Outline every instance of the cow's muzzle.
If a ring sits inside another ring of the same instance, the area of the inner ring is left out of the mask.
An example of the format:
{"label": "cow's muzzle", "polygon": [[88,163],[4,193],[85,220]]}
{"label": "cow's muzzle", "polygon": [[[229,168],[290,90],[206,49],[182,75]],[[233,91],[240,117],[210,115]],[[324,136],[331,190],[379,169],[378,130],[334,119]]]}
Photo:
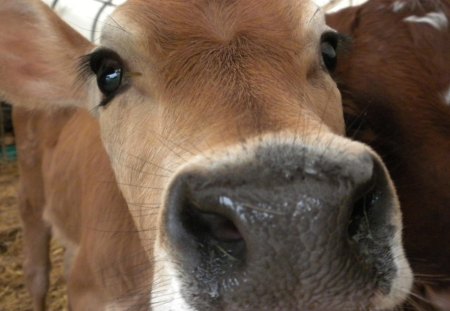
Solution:
{"label": "cow's muzzle", "polygon": [[[402,247],[395,240],[401,227],[397,201],[383,166],[376,156],[366,147],[346,149],[344,145],[337,150],[307,147],[296,144],[277,143],[255,146],[250,153],[247,147],[241,157],[235,156],[212,163],[212,159],[186,167],[174,180],[168,192],[164,216],[165,240],[180,271],[180,277],[187,286],[183,295],[196,295],[199,306],[207,303],[209,309],[216,298],[232,309],[268,307],[288,309],[301,305],[310,306],[304,310],[336,308],[345,306],[348,299],[369,301],[375,292],[388,295],[399,268],[395,263],[394,247]],[[257,302],[249,302],[247,295],[258,294]]]}

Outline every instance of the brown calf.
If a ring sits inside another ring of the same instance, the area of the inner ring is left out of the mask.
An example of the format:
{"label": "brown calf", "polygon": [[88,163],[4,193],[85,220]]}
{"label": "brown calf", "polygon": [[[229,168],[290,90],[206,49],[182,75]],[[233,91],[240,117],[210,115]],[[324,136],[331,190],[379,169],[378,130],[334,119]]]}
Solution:
{"label": "brown calf", "polygon": [[13,116],[19,155],[20,179],[19,204],[24,227],[24,266],[27,284],[33,300],[34,310],[45,310],[45,298],[48,287],[50,229],[66,247],[66,267],[70,305],[75,310],[102,310],[107,302],[112,300],[124,305],[140,306],[136,310],[147,310],[148,302],[143,300],[150,289],[145,288],[150,282],[152,272],[139,240],[125,202],[118,188],[107,156],[101,143],[98,122],[85,111],[78,109],[63,109],[56,111],[30,111],[17,107],[13,110]]}
{"label": "brown calf", "polygon": [[[100,145],[97,124],[86,115],[75,113],[61,130],[60,141],[48,154],[55,159],[41,164],[51,166],[37,173],[43,175],[46,206],[43,214],[72,255],[68,260],[72,267],[69,277],[70,305],[75,310],[153,309],[159,310],[383,310],[396,308],[407,296],[412,282],[410,268],[403,255],[401,214],[390,178],[378,156],[367,146],[344,138],[344,121],[339,93],[330,75],[334,68],[340,37],[325,25],[322,12],[311,2],[305,1],[131,0],[117,10],[102,33],[101,47],[95,48],[76,34],[39,1],[11,0],[0,3],[0,68],[0,95],[14,104],[26,107],[78,106],[89,110],[99,119],[101,140],[110,161],[110,165]],[[111,265],[114,276],[122,278],[117,287],[107,281],[103,272],[113,259],[123,265]],[[143,274],[129,273],[143,261]],[[135,253],[146,254],[142,261]],[[67,206],[57,206],[66,200]]]}
{"label": "brown calf", "polygon": [[383,158],[392,176],[399,195],[404,216],[406,252],[416,276],[416,281],[421,293],[442,310],[450,310],[450,163],[450,30],[448,22],[450,18],[450,5],[449,1],[373,0],[359,7],[349,8],[327,17],[328,24],[341,32],[352,36],[352,48],[341,55],[335,75],[342,93],[345,111],[348,117],[349,135],[372,146]]}

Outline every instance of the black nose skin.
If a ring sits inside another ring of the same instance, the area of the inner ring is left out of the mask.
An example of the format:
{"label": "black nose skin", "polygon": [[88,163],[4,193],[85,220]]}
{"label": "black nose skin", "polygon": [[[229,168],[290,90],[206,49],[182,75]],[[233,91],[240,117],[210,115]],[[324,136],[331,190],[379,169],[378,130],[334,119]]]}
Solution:
{"label": "black nose skin", "polygon": [[165,220],[168,240],[184,272],[184,279],[199,288],[197,292],[206,293],[204,299],[218,299],[223,302],[237,299],[246,290],[250,292],[260,291],[263,298],[282,291],[287,295],[300,295],[299,300],[314,304],[318,292],[328,288],[329,295],[341,290],[356,287],[389,292],[390,280],[395,273],[390,247],[395,228],[390,224],[391,208],[386,178],[380,165],[368,152],[347,158],[343,157],[321,158],[309,150],[292,150],[293,146],[280,146],[257,154],[253,161],[213,170],[206,169],[187,171],[179,175],[168,192]]}

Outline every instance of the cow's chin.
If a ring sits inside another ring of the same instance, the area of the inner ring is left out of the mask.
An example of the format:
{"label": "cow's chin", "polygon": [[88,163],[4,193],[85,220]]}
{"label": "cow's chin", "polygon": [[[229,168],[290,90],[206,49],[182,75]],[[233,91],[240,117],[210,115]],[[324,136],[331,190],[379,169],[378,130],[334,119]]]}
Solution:
{"label": "cow's chin", "polygon": [[[374,306],[374,310],[393,310],[404,302],[410,294],[413,282],[413,275],[409,264],[405,257],[402,245],[401,232],[397,231],[394,237],[391,249],[392,256],[394,259],[394,263],[396,267],[397,273],[391,281],[391,291],[387,294],[377,293],[373,299],[372,305]],[[399,220],[400,216],[398,216]]]}
{"label": "cow's chin", "polygon": [[180,272],[177,270],[176,265],[166,251],[161,247],[160,243],[157,242],[154,249],[154,259],[155,263],[154,268],[154,275],[150,300],[151,311],[177,311],[175,310],[183,311],[194,311],[195,309],[189,305],[187,301],[183,297],[182,293],[183,289],[183,284],[180,277]]}
{"label": "cow's chin", "polygon": [[[332,303],[327,306],[327,296],[326,292],[323,293],[322,304],[314,306],[300,301],[295,301],[287,302],[284,300],[280,302],[278,308],[276,302],[267,308],[259,304],[259,297],[257,292],[248,292],[246,302],[242,303],[237,302],[232,306],[223,305],[220,301],[220,297],[216,297],[218,302],[210,305],[196,301],[190,301],[185,297],[191,297],[202,296],[202,294],[192,292],[192,286],[183,280],[182,273],[177,265],[166,252],[160,248],[157,248],[155,270],[155,276],[152,287],[152,293],[150,299],[150,304],[153,311],[193,311],[212,310],[229,311],[260,310],[324,311],[347,310],[384,311],[395,310],[404,302],[409,293],[412,283],[412,278],[410,273],[401,273],[401,271],[409,271],[409,264],[404,260],[396,260],[398,274],[391,281],[391,286],[392,290],[387,294],[376,292],[370,293],[366,292],[366,299],[361,295],[360,301],[348,301],[355,294],[343,291],[342,297],[332,297]],[[396,253],[394,245],[391,252]]]}

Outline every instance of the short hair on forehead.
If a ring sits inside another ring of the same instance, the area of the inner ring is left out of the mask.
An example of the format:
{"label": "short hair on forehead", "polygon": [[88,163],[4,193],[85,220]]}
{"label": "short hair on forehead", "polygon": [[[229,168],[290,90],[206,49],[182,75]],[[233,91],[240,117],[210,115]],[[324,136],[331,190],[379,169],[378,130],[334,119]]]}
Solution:
{"label": "short hair on forehead", "polygon": [[206,39],[225,42],[232,40],[235,36],[244,34],[262,38],[282,39],[286,39],[293,36],[299,37],[310,28],[315,27],[310,21],[317,12],[316,8],[311,9],[313,3],[308,0],[301,1],[297,0],[195,0],[188,1],[184,0],[147,1],[142,0],[129,0],[123,8],[123,14],[133,20],[135,25],[139,25],[142,31],[151,34],[153,40],[159,40],[169,48],[171,42],[180,42],[185,38],[190,40],[195,39]]}
{"label": "short hair on forehead", "polygon": [[[212,100],[248,107],[257,107],[261,103],[301,96],[301,85],[305,84],[310,68],[320,68],[319,33],[326,29],[324,21],[319,19],[321,13],[312,2],[293,0],[164,0],[129,0],[113,18],[130,33],[125,35],[132,38],[130,44],[123,44],[123,37],[114,37],[114,29],[106,29],[107,44],[114,49],[117,44],[125,53],[133,45],[140,57],[130,57],[138,64],[136,68],[151,68],[149,75],[155,93],[172,102],[183,102],[206,103]],[[323,22],[320,26],[315,21]]]}

